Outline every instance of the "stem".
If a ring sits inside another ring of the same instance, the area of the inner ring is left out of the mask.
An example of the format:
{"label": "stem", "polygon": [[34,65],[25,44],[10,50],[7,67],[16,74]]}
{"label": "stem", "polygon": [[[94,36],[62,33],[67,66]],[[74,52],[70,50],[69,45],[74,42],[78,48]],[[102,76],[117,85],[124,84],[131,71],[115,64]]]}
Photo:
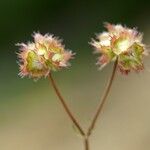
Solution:
{"label": "stem", "polygon": [[86,137],[84,138],[85,150],[89,150],[89,142],[88,137]]}
{"label": "stem", "polygon": [[89,137],[91,135],[92,131],[94,128],[98,118],[101,113],[105,103],[108,95],[109,93],[114,79],[117,67],[118,59],[117,59],[114,64],[112,73],[109,80],[103,95],[101,99],[101,101],[95,114],[91,123],[91,124],[88,129],[87,136]]}
{"label": "stem", "polygon": [[85,136],[85,133],[81,126],[72,113],[66,103],[64,99],[60,93],[60,92],[51,74],[51,72],[48,77],[51,82],[52,85],[54,90],[55,90],[55,92],[57,95],[59,99],[62,104],[62,105],[64,108],[64,109],[68,115],[69,117],[78,129],[81,135],[84,136]]}

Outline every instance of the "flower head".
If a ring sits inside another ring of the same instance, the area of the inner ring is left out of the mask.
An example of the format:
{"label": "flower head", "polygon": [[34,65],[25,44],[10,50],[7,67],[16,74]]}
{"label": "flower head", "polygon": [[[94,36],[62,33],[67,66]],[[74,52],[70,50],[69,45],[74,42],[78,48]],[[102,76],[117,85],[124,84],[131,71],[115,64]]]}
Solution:
{"label": "flower head", "polygon": [[46,76],[52,71],[56,71],[61,69],[62,68],[67,67],[71,64],[69,64],[69,60],[72,59],[74,54],[70,51],[65,50],[64,44],[63,46],[62,44],[62,40],[58,39],[58,38],[48,34],[42,35],[40,33],[36,33],[33,35],[34,41],[33,43],[23,44],[25,43],[18,44],[16,45],[20,46],[20,52],[18,53],[19,61],[20,71],[19,75],[23,77],[26,76],[32,77],[35,78],[39,78],[45,76]]}
{"label": "flower head", "polygon": [[96,52],[101,54],[101,55],[98,60],[98,64],[102,65],[101,66],[101,68],[108,64],[109,62],[114,61],[117,59],[118,59],[118,67],[120,71],[124,74],[128,74],[131,70],[138,71],[142,70],[144,68],[142,58],[143,60],[143,56],[148,54],[147,50],[146,50],[145,46],[142,42],[142,34],[138,32],[135,28],[133,29],[128,28],[121,25],[115,25],[107,23],[106,22],[105,26],[108,31],[97,35],[97,40],[93,40],[91,44],[93,45],[96,50]]}

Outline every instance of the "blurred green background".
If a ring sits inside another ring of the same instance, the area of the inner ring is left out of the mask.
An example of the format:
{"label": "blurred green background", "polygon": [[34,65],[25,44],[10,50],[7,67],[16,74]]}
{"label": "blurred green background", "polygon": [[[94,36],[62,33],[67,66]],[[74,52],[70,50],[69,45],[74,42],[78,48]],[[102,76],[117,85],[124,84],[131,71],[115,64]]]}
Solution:
{"label": "blurred green background", "polygon": [[[99,98],[104,88],[112,68],[112,65],[107,66],[104,70],[98,71],[97,66],[95,66],[96,56],[92,55],[92,48],[88,43],[95,34],[104,31],[103,22],[118,23],[125,24],[130,27],[137,27],[140,31],[144,32],[144,42],[149,45],[150,41],[150,10],[148,1],[144,0],[127,0],[123,1],[117,0],[96,0],[43,0],[0,0],[0,92],[0,150],[83,150],[82,140],[74,131],[71,123],[61,106],[48,80],[44,79],[35,82],[30,79],[21,79],[18,75],[18,69],[16,53],[18,49],[14,44],[20,42],[27,42],[32,39],[31,34],[35,31],[39,31],[44,34],[48,32],[59,36],[64,39],[64,43],[66,47],[72,50],[76,53],[76,59],[72,60],[72,68],[60,72],[54,73],[55,78],[63,94],[76,116],[81,122],[84,128],[87,128],[91,118],[99,101]],[[150,62],[148,57],[145,61],[145,70],[139,74],[132,73],[128,76],[123,76],[118,73],[101,118],[98,122],[91,139],[91,150],[145,150],[150,149],[150,95],[149,88],[150,90]]]}

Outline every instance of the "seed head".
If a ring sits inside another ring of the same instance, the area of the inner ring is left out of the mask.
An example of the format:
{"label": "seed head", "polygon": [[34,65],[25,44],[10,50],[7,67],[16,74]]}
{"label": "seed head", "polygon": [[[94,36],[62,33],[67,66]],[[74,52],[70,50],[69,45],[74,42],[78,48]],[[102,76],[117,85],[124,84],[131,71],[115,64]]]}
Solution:
{"label": "seed head", "polygon": [[149,55],[146,49],[144,44],[142,42],[142,34],[138,32],[135,28],[131,29],[126,27],[124,27],[121,25],[115,25],[107,23],[106,22],[105,26],[108,31],[101,33],[97,35],[97,40],[92,40],[91,44],[93,45],[96,51],[96,53],[100,53],[101,55],[98,59],[98,64],[102,65],[101,66],[101,68],[108,64],[109,62],[114,61],[118,58],[118,67],[120,71],[124,74],[128,74],[131,70],[138,72],[144,68],[143,61],[143,56]]}
{"label": "seed head", "polygon": [[48,34],[42,35],[40,33],[36,33],[33,35],[34,41],[34,42],[26,44],[22,43],[16,45],[20,47],[20,52],[18,53],[19,61],[20,71],[19,75],[22,77],[27,76],[34,78],[39,78],[45,76],[45,77],[52,71],[56,71],[69,66],[69,60],[72,59],[74,54],[70,51],[65,50],[65,46],[63,45],[62,44],[62,40],[58,39],[58,38]]}

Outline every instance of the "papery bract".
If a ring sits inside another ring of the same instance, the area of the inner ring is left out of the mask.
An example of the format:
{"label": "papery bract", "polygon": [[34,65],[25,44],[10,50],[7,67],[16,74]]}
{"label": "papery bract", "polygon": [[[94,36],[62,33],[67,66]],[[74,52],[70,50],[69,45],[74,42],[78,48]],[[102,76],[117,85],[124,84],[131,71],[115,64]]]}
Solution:
{"label": "papery bract", "polygon": [[109,62],[114,61],[117,59],[118,59],[118,67],[120,71],[124,74],[128,74],[131,70],[138,71],[142,70],[144,68],[143,61],[143,56],[146,56],[148,53],[146,49],[144,44],[142,42],[142,34],[138,32],[135,28],[131,29],[126,27],[124,27],[121,25],[115,25],[107,23],[106,22],[105,26],[108,31],[106,33],[106,31],[97,35],[97,40],[93,40],[91,43],[94,47],[97,53],[100,53],[101,55],[98,59],[98,64],[102,65],[101,66],[101,68],[108,64]]}
{"label": "papery bract", "polygon": [[66,50],[64,45],[62,45],[62,40],[58,39],[58,38],[48,34],[42,35],[40,33],[36,33],[33,35],[34,41],[33,43],[23,44],[25,43],[18,44],[16,45],[20,46],[20,52],[18,53],[19,61],[20,71],[19,75],[23,77],[26,76],[28,76],[34,78],[39,78],[45,76],[46,76],[52,71],[56,71],[61,69],[70,65],[69,60],[72,59],[74,54],[70,51],[68,51]]}

